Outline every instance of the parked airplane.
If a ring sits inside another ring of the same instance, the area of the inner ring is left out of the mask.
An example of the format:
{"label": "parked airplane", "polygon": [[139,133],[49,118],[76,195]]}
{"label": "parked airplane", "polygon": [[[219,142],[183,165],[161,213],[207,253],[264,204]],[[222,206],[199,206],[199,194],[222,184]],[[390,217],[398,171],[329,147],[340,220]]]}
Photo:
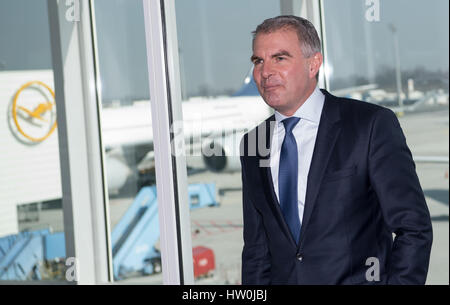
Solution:
{"label": "parked airplane", "polygon": [[[255,90],[256,86],[252,80],[246,82],[236,94],[230,97],[206,98],[192,98],[182,103],[183,122],[175,122],[173,132],[178,134],[178,127],[183,126],[186,151],[187,156],[196,156],[201,157],[205,168],[214,172],[231,172],[240,170],[239,151],[239,143],[243,134],[271,115],[272,112]],[[130,106],[112,107],[101,109],[102,139],[106,152],[106,165],[108,189],[110,193],[118,192],[125,184],[128,178],[138,179],[139,185],[148,184],[154,181],[154,165],[153,140],[150,101],[137,101]],[[213,150],[214,154],[204,152]]]}
{"label": "parked airplane", "polygon": [[[183,126],[187,156],[201,156],[205,168],[214,172],[231,172],[240,170],[239,151],[239,143],[243,134],[257,125],[271,115],[272,111],[264,102],[260,96],[250,70],[241,88],[231,97],[207,98],[193,98],[182,103],[183,121],[177,126]],[[102,133],[107,155],[106,159],[108,188],[111,193],[117,192],[125,185],[127,178],[135,176],[140,185],[154,183],[155,176],[154,169],[153,138],[151,124],[150,101],[139,101],[130,106],[114,108],[106,108],[102,110]],[[409,99],[416,98],[412,103],[406,101],[404,109],[397,109],[396,104],[390,105],[386,104],[392,94],[378,88],[378,84],[369,84],[331,91],[336,95],[362,100],[390,107],[395,111],[415,111],[417,107],[435,98],[436,93],[424,94],[413,89],[408,91]],[[205,150],[214,147],[214,154],[205,154]],[[447,103],[449,95],[443,96]]]}

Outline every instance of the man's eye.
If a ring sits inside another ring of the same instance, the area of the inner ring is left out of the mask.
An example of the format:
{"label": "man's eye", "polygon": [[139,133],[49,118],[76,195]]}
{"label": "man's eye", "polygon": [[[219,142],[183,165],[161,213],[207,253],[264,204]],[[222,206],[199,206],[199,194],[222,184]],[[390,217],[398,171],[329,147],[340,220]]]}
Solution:
{"label": "man's eye", "polygon": [[260,59],[255,59],[253,62],[254,66],[255,65],[262,63],[262,60]]}
{"label": "man's eye", "polygon": [[285,58],[281,56],[277,56],[279,57],[276,57],[277,61],[283,61]]}

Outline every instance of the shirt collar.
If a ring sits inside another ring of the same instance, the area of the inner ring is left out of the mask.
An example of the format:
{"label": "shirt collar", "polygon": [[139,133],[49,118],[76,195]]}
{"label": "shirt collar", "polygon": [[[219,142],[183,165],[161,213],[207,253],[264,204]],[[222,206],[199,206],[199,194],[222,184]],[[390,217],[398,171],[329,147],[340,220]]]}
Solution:
{"label": "shirt collar", "polygon": [[[303,105],[299,107],[293,116],[298,117],[305,120],[310,121],[316,124],[319,124],[322,110],[325,98],[324,94],[320,90],[317,85],[313,92],[303,104]],[[275,110],[275,118],[278,123],[288,117]]]}

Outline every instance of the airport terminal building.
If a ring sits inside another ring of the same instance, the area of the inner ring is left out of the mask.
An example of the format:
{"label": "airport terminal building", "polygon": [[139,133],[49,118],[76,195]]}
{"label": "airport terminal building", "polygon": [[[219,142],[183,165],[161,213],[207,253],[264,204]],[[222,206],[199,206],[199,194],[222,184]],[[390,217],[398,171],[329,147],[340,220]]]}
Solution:
{"label": "airport terminal building", "polygon": [[241,284],[241,256],[243,243],[242,190],[239,145],[242,136],[274,113],[260,97],[252,76],[252,31],[265,19],[279,15],[296,15],[309,19],[319,32],[324,60],[319,77],[319,86],[335,94],[391,108],[397,115],[416,164],[416,168],[432,219],[434,238],[427,284],[449,284],[449,246],[449,32],[449,1],[401,0],[395,1],[331,0],[239,0],[227,1],[188,0],[1,0],[0,5],[0,126],[0,285],[37,283],[60,284]]}

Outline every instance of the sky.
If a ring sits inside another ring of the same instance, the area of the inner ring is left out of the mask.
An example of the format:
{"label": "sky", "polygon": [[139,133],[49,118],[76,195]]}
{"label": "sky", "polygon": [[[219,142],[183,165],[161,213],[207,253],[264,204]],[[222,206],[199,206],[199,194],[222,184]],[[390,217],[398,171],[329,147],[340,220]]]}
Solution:
{"label": "sky", "polygon": [[[327,48],[327,63],[332,69],[332,77],[350,77],[357,75],[373,77],[381,66],[395,66],[393,36],[387,25],[394,24],[398,30],[401,69],[412,69],[421,66],[431,70],[449,70],[449,0],[379,0],[380,22],[368,22],[365,18],[367,7],[364,0],[325,0],[324,5]],[[280,14],[280,1],[274,0],[175,0],[180,63],[183,97],[205,94],[214,95],[234,92],[239,89],[251,66],[251,33],[263,20]],[[100,73],[102,78],[103,98],[109,100],[149,99],[148,87],[142,0],[95,0]],[[0,70],[51,69],[50,43],[46,0],[0,0]]]}
{"label": "sky", "polygon": [[364,1],[345,0],[335,1],[329,0],[325,2],[325,26],[327,35],[328,59],[331,63],[334,71],[339,71],[341,76],[356,74],[365,75],[376,72],[383,65],[395,67],[394,36],[388,26],[392,24],[396,27],[398,37],[401,69],[409,70],[422,66],[430,70],[448,70],[449,61],[449,30],[448,11],[449,1],[443,0],[431,0],[427,1],[415,0],[379,0],[380,13],[379,22],[367,22],[365,14],[367,7]]}

